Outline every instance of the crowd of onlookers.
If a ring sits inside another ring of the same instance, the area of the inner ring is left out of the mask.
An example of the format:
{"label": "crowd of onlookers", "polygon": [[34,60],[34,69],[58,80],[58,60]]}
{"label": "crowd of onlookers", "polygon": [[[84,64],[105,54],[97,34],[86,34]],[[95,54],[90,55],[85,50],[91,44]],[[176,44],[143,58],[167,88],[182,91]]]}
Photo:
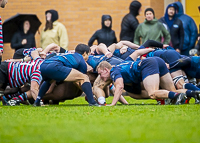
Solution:
{"label": "crowd of onlookers", "polygon": [[[156,14],[152,8],[146,8],[144,12],[145,18],[144,23],[139,23],[137,17],[141,12],[142,4],[138,1],[132,1],[129,7],[129,13],[124,16],[121,23],[120,41],[125,40],[132,42],[138,45],[142,44],[148,40],[154,40],[160,42],[164,44],[168,44],[174,48],[178,52],[184,55],[189,55],[189,51],[194,48],[197,38],[197,27],[193,19],[189,15],[184,14],[184,10],[182,5],[179,1],[168,5],[165,12],[164,16],[159,19],[156,18]],[[59,16],[57,10],[48,10],[45,12],[46,18],[46,23],[41,33],[41,48],[45,49],[44,48],[51,43],[57,44],[63,48],[67,50],[68,44],[68,36],[67,31],[64,25],[57,20]],[[112,17],[109,15],[102,15],[102,28],[96,31],[88,41],[88,46],[92,46],[96,39],[98,44],[103,43],[107,46],[109,46],[114,43],[117,43],[117,40],[115,32],[112,28]],[[29,48],[36,47],[35,41],[34,34],[30,32],[30,21],[24,19],[19,25],[19,30],[12,36],[11,43],[11,48],[17,50],[23,48]],[[1,38],[0,44],[0,48],[3,48],[3,41]],[[195,48],[199,51],[199,42]],[[6,0],[2,0],[4,2],[4,4]]]}
{"label": "crowd of onlookers", "polygon": [[[189,55],[189,52],[193,47],[194,49],[197,38],[197,27],[193,19],[189,16],[184,13],[183,7],[180,2],[176,2],[168,5],[165,12],[165,15],[159,19],[156,18],[156,14],[152,8],[146,8],[144,13],[145,19],[143,23],[139,23],[136,17],[140,14],[142,5],[139,1],[133,1],[129,6],[130,12],[126,15],[124,17],[121,24],[120,40],[127,40],[139,45],[143,44],[146,40],[154,40],[160,42],[164,44],[168,44],[174,48],[175,50],[184,55]],[[116,41],[115,32],[111,29],[112,25],[112,21],[111,16],[107,15],[102,16],[102,29],[98,30],[91,38],[88,43],[90,47],[95,39],[100,43],[104,43],[108,46]]]}

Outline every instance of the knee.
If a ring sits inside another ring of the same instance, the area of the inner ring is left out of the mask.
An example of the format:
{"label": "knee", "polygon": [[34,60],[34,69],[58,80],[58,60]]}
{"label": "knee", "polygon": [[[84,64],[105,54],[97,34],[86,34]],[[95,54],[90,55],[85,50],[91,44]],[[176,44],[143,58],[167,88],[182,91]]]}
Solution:
{"label": "knee", "polygon": [[86,74],[82,74],[81,77],[82,78],[77,81],[81,86],[84,82],[90,82],[89,78]]}

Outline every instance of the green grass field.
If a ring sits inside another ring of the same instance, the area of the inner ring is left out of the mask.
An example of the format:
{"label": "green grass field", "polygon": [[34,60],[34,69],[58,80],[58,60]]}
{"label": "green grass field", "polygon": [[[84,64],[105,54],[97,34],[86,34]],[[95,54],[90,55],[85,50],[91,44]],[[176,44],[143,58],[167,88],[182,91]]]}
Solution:
{"label": "green grass field", "polygon": [[[74,143],[72,142],[81,143],[83,142],[88,143],[105,143],[150,142],[154,143],[156,142],[161,143],[165,142],[167,143],[171,142],[200,143],[200,105],[194,105],[194,101],[188,105],[181,105],[177,106],[173,105],[156,105],[156,102],[152,100],[134,100],[126,96],[126,98],[130,105],[123,105],[119,104],[113,107],[89,107],[82,97],[76,99],[62,103],[58,106],[35,107],[22,105],[23,106],[9,107],[0,105],[0,143],[15,142],[23,143],[24,142],[44,142],[48,143],[51,142],[55,143],[60,142]],[[109,104],[112,100],[111,96],[107,101]]]}

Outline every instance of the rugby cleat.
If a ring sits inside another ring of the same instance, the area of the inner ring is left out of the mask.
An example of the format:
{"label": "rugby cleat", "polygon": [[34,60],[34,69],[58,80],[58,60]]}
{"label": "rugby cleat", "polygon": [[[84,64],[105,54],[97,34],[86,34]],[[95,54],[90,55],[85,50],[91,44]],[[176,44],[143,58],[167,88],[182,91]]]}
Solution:
{"label": "rugby cleat", "polygon": [[157,105],[170,105],[171,103],[171,99],[156,99],[157,101]]}
{"label": "rugby cleat", "polygon": [[15,106],[20,105],[21,101],[22,102],[20,98],[19,97],[16,97],[12,98],[12,99],[8,101],[8,105],[11,106]]}
{"label": "rugby cleat", "polygon": [[195,100],[195,104],[200,104],[200,100],[196,99]]}
{"label": "rugby cleat", "polygon": [[36,100],[33,105],[34,107],[39,106],[41,106],[40,102],[36,102]]}
{"label": "rugby cleat", "polygon": [[198,100],[200,100],[200,90],[194,90],[196,91],[192,91],[195,93],[194,98]]}
{"label": "rugby cleat", "polygon": [[165,99],[165,105],[170,105],[171,103],[171,99],[167,98],[169,99]]}
{"label": "rugby cleat", "polygon": [[97,103],[90,103],[89,106],[95,106],[100,107],[102,106]]}
{"label": "rugby cleat", "polygon": [[105,101],[103,104],[102,104],[98,102],[98,104],[102,106],[106,106],[107,105]]}
{"label": "rugby cleat", "polygon": [[184,103],[187,98],[185,93],[178,93],[172,100],[172,104],[179,105],[183,103]]}

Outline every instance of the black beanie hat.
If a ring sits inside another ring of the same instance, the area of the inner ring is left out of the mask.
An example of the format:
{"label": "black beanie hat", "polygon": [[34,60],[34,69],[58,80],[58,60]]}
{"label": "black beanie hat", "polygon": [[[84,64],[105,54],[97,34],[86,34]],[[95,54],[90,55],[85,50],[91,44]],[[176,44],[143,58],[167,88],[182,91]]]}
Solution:
{"label": "black beanie hat", "polygon": [[153,14],[155,19],[155,14],[153,9],[151,8],[146,8],[144,14],[145,14],[145,16],[147,11],[151,11]]}

